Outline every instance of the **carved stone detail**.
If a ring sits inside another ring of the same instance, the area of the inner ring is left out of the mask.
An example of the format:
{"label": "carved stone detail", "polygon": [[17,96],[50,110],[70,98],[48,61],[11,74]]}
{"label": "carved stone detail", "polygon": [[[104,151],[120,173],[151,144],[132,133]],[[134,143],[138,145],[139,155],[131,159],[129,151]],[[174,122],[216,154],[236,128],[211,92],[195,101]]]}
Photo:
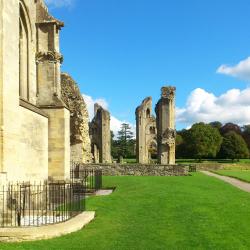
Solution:
{"label": "carved stone detail", "polygon": [[162,136],[162,144],[166,144],[170,146],[175,144],[176,134],[176,130],[171,128],[167,128],[164,132]]}
{"label": "carved stone detail", "polygon": [[167,98],[165,99],[173,100],[175,98],[175,94],[176,88],[171,86],[169,87],[162,87],[161,92],[162,92],[161,96],[163,97],[161,98]]}
{"label": "carved stone detail", "polygon": [[59,53],[55,51],[50,51],[46,52],[38,52],[36,55],[36,62],[39,63],[46,61],[48,61],[52,63],[58,63],[58,62],[62,64],[63,60],[63,58],[62,54]]}

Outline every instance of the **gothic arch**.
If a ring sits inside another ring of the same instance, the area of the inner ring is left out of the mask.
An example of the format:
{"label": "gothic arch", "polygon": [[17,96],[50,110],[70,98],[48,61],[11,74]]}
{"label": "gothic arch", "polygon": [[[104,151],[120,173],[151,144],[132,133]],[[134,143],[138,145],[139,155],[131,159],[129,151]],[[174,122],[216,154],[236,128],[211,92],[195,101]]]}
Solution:
{"label": "gothic arch", "polygon": [[153,158],[156,158],[157,154],[157,141],[154,139],[149,139],[147,143],[147,148],[149,161],[150,160]]}
{"label": "gothic arch", "polygon": [[[26,21],[27,28],[29,35],[29,40],[31,43],[32,39],[32,34],[33,34],[31,22],[28,9],[24,1],[25,0],[19,0],[19,7],[20,13],[22,9],[22,11]],[[21,18],[21,15],[18,17]]]}
{"label": "gothic arch", "polygon": [[19,92],[20,98],[21,98],[25,100],[29,100],[29,75],[30,71],[29,67],[29,60],[30,54],[29,54],[31,39],[31,28],[30,21],[27,9],[25,3],[21,0],[19,2]]}

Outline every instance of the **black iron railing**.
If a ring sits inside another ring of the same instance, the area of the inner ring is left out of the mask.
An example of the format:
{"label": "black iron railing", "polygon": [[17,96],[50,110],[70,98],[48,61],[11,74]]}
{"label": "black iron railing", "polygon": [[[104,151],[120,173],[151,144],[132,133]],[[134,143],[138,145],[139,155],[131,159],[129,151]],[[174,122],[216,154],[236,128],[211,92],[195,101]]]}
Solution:
{"label": "black iron railing", "polygon": [[10,184],[0,187],[0,227],[22,227],[39,226],[59,223],[64,222],[81,213],[85,210],[86,196],[87,193],[94,192],[102,187],[102,172],[94,170],[81,170],[77,171],[73,169],[71,171],[71,181],[67,183],[66,182],[40,183],[41,184],[22,183]]}
{"label": "black iron railing", "polygon": [[10,184],[2,187],[0,191],[0,226],[2,227],[39,226],[58,223],[66,221],[85,210],[85,195],[86,191],[84,186],[80,186],[73,183],[61,183],[42,184],[32,184],[26,183]]}
{"label": "black iron railing", "polygon": [[92,170],[81,167],[81,164],[76,163],[72,163],[71,172],[71,178],[72,182],[79,183],[85,186],[86,190],[86,192],[94,192],[102,188],[102,170]]}

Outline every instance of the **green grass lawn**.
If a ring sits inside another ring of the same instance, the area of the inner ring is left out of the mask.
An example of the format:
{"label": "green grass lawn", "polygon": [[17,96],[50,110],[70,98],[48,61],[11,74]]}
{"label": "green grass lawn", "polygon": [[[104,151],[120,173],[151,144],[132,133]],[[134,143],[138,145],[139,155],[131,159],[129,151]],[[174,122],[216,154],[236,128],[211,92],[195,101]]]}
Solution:
{"label": "green grass lawn", "polygon": [[9,244],[1,244],[0,249],[12,249],[19,250],[23,249],[38,250],[42,249],[51,250],[75,249],[98,250],[124,250],[191,249],[250,249],[250,194],[236,188],[215,178],[206,176],[200,173],[196,173],[192,176],[184,177],[104,177],[104,186],[109,187],[117,186],[116,190],[112,195],[104,197],[93,197],[87,200],[87,209],[96,211],[96,219],[81,231],[57,239],[29,243]]}
{"label": "green grass lawn", "polygon": [[250,170],[219,170],[215,171],[212,171],[221,175],[229,176],[230,177],[234,177],[241,180],[248,182],[250,182]]}

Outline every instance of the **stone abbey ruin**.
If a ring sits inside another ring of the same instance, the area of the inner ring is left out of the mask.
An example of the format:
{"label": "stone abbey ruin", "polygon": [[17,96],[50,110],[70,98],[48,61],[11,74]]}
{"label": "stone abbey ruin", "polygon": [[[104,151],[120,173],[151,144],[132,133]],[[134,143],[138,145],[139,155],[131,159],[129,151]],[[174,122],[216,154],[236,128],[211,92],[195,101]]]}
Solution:
{"label": "stone abbey ruin", "polygon": [[61,73],[61,65],[63,61],[63,56],[60,52],[60,31],[65,24],[51,16],[43,0],[11,0],[9,1],[1,1],[0,6],[0,127],[0,169],[1,183],[9,181],[31,181],[66,180],[70,178],[70,162],[90,163],[95,162],[111,162],[110,149],[110,123],[109,114],[100,108],[96,112],[96,116],[89,127],[89,118],[87,108],[78,86],[69,74]]}
{"label": "stone abbey ruin", "polygon": [[156,117],[153,115],[152,104],[152,98],[148,97],[144,99],[142,103],[136,110],[136,136],[137,158],[137,162],[143,164],[147,164],[151,163],[152,157],[153,155],[157,155],[158,163],[163,165],[168,164],[172,165],[175,164],[175,139],[176,135],[175,128],[175,87],[162,87],[161,99],[158,102],[155,109]]}
{"label": "stone abbey ruin", "polygon": [[[8,181],[36,181],[57,180],[66,180],[70,178],[70,162],[79,162],[83,164],[99,163],[112,164],[111,149],[110,122],[110,113],[99,105],[95,105],[95,116],[90,123],[85,102],[76,83],[68,73],[61,73],[61,65],[63,61],[63,56],[60,52],[60,31],[64,27],[64,23],[51,16],[43,0],[12,0],[8,1],[1,1],[0,6],[0,134],[0,169],[1,183]],[[159,164],[175,164],[175,87],[163,87],[161,97],[155,108],[156,117],[153,116],[152,99],[147,97],[136,110],[137,140],[137,162],[143,164],[151,164],[151,158],[157,156]]]}
{"label": "stone abbey ruin", "polygon": [[[111,150],[110,113],[97,103],[94,108],[94,118],[90,122],[86,104],[78,86],[74,79],[67,73],[61,73],[61,65],[63,61],[63,56],[60,51],[60,31],[64,27],[64,23],[51,16],[43,0],[5,0],[0,2],[0,186],[4,187],[0,194],[0,228],[4,226],[10,226],[35,225],[27,221],[27,208],[32,209],[37,215],[32,217],[38,227],[44,223],[62,222],[71,218],[74,213],[66,206],[68,210],[63,212],[63,216],[58,216],[58,210],[51,210],[50,205],[61,207],[63,198],[65,205],[76,201],[80,204],[86,193],[100,189],[102,174],[109,175],[186,175],[185,169],[175,165],[175,87],[163,87],[160,99],[155,108],[156,117],[153,116],[152,103],[152,98],[146,98],[136,110],[137,161],[141,164],[131,165],[116,164],[112,159]],[[154,157],[158,157],[158,165],[150,161]],[[31,185],[36,182],[41,185]],[[17,183],[14,187],[11,183]]]}
{"label": "stone abbey ruin", "polygon": [[107,110],[103,109],[100,105],[96,103],[94,107],[94,113],[95,115],[93,119],[90,124],[90,128],[91,148],[91,152],[93,156],[93,162],[96,163],[110,163],[112,162],[111,157],[111,141],[110,120],[110,114]]}

